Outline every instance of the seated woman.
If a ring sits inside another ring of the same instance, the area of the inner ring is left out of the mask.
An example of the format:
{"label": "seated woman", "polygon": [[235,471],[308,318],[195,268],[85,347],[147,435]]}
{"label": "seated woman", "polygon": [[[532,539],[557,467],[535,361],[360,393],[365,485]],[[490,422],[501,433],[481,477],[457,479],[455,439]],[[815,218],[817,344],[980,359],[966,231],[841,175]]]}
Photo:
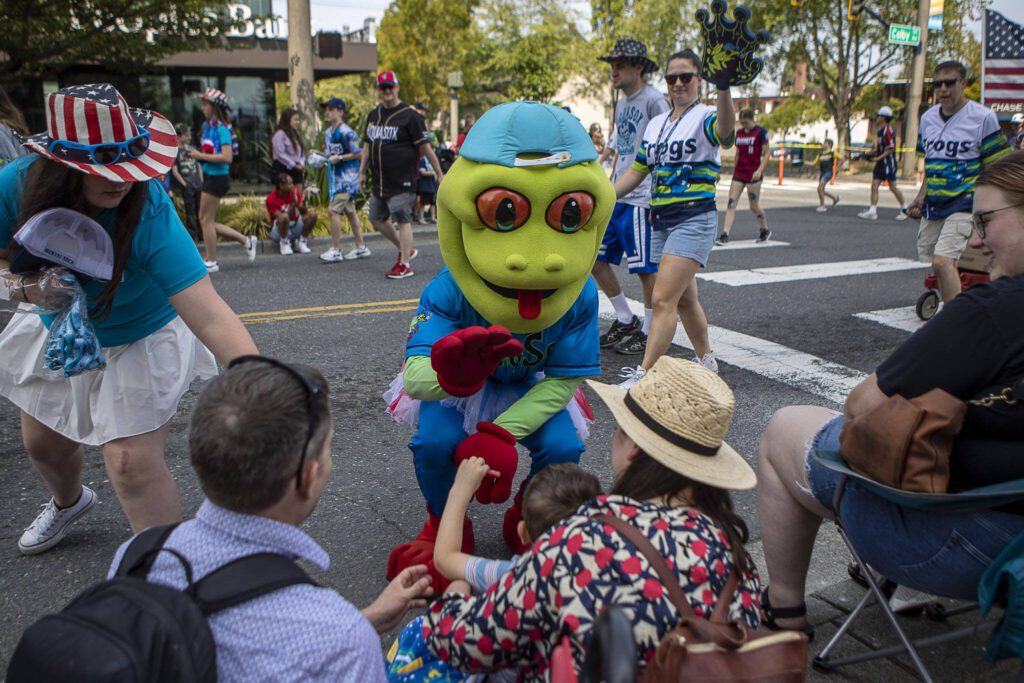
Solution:
{"label": "seated woman", "polygon": [[[776,412],[763,435],[760,451],[758,506],[770,586],[763,601],[766,625],[807,630],[804,603],[805,582],[813,544],[820,522],[833,517],[833,499],[839,475],[808,458],[808,448],[838,450],[843,421],[867,413],[895,394],[911,399],[938,387],[965,401],[1000,393],[1024,378],[1024,153],[1017,151],[984,166],[975,184],[972,246],[981,248],[990,259],[992,283],[973,287],[946,304],[940,313],[914,334],[849,394],[842,416],[813,405],[788,407]],[[954,598],[974,599],[981,574],[1008,542],[1024,529],[1024,504],[993,510],[961,512],[921,511],[890,503],[851,480],[841,501],[845,529],[862,559],[890,580],[915,589]],[[963,429],[954,442],[951,464],[950,492],[1024,478],[1024,401],[1012,405],[999,401],[988,407],[969,405]]]}
{"label": "seated woman", "polygon": [[753,628],[758,626],[759,577],[743,545],[749,536],[746,526],[733,509],[728,489],[751,489],[757,482],[751,467],[723,440],[731,421],[735,398],[726,384],[713,373],[689,361],[664,356],[629,390],[594,382],[589,383],[609,407],[618,425],[612,441],[611,466],[617,478],[611,495],[600,496],[582,506],[577,514],[540,536],[506,576],[481,596],[447,595],[425,615],[423,635],[432,653],[463,671],[479,672],[516,668],[524,681],[544,681],[553,651],[565,635],[569,638],[577,667],[581,666],[594,622],[606,605],[621,606],[632,622],[641,668],[652,655],[660,639],[680,620],[654,570],[633,544],[593,517],[607,513],[635,525],[666,556],[697,615],[709,617],[732,571],[738,572],[739,585],[729,606],[729,616]]}

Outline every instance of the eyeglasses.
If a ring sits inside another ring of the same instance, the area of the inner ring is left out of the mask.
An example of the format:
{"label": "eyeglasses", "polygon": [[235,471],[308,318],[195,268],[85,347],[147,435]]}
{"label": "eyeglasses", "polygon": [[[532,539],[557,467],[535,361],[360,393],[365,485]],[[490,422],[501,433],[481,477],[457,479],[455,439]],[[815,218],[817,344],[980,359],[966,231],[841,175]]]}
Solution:
{"label": "eyeglasses", "polygon": [[1020,204],[1013,205],[991,210],[972,214],[971,218],[972,228],[983,241],[986,237],[986,233],[987,221],[983,219],[991,214],[1010,209],[1024,206],[1024,202]]}
{"label": "eyeglasses", "polygon": [[694,72],[684,72],[686,73],[670,74],[666,74],[665,78],[668,85],[675,85],[678,80],[681,80],[683,84],[689,84],[697,74]]}
{"label": "eyeglasses", "polygon": [[85,144],[66,140],[54,139],[47,148],[49,152],[60,159],[103,166],[109,165],[117,162],[124,157],[135,159],[140,157],[148,150],[150,143],[150,131],[142,128],[140,134],[122,142],[113,143]]}
{"label": "eyeglasses", "polygon": [[244,355],[235,358],[228,365],[228,370],[246,362],[262,362],[280,369],[286,372],[298,381],[303,386],[306,396],[307,428],[307,435],[301,453],[295,477],[296,481],[296,488],[301,488],[302,472],[311,440],[317,426],[315,418],[315,400],[322,390],[315,384],[293,367],[279,360],[269,357],[257,355]]}
{"label": "eyeglasses", "polygon": [[951,79],[941,79],[933,80],[933,86],[937,89],[940,87],[952,88],[954,86],[960,81],[960,78],[955,78]]}

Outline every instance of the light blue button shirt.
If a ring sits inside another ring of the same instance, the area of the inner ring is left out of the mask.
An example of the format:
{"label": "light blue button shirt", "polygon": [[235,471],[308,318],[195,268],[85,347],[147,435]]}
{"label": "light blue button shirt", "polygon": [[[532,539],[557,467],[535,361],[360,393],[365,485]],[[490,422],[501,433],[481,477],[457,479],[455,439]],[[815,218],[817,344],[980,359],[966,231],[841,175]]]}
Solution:
{"label": "light blue button shirt", "polygon": [[[387,681],[378,634],[358,609],[333,590],[309,585],[293,585],[214,614],[208,619],[217,647],[218,680],[223,681],[301,681],[320,680],[383,683]],[[312,538],[298,528],[268,518],[231,512],[205,500],[194,519],[184,522],[170,536],[164,546],[175,549],[190,560],[196,580],[240,557],[257,553],[275,553],[307,560],[323,571],[329,566],[329,556]],[[150,581],[178,588],[186,587],[181,563],[168,553],[161,553],[148,576]],[[128,544],[119,547],[109,573],[112,577]]]}

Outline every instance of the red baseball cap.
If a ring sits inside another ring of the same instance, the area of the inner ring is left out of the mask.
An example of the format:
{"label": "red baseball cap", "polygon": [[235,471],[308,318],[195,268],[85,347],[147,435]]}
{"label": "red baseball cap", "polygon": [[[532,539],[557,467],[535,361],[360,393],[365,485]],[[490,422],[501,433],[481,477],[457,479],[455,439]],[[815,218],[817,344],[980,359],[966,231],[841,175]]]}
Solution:
{"label": "red baseball cap", "polygon": [[379,73],[377,77],[377,87],[392,86],[398,85],[399,81],[394,71],[388,70]]}

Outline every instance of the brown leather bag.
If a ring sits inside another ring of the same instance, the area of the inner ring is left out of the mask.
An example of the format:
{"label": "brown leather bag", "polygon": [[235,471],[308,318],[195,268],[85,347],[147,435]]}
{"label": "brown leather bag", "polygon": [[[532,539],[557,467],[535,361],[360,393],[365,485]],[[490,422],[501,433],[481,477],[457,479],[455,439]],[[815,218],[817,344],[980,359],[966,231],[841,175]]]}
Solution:
{"label": "brown leather bag", "polygon": [[907,399],[897,394],[864,415],[845,422],[840,437],[840,454],[852,470],[884,485],[910,492],[946,493],[948,489],[953,441],[962,429],[967,407],[964,402],[941,389],[936,388],[916,398]]}
{"label": "brown leather bag", "polygon": [[684,593],[675,574],[643,533],[627,522],[611,515],[601,515],[594,517],[615,529],[641,552],[655,570],[681,617],[679,623],[661,639],[654,656],[638,679],[638,683],[666,683],[714,681],[802,683],[806,676],[808,641],[804,634],[796,631],[751,630],[742,622],[728,620],[728,611],[738,584],[738,573],[733,570],[709,620],[696,615]]}

